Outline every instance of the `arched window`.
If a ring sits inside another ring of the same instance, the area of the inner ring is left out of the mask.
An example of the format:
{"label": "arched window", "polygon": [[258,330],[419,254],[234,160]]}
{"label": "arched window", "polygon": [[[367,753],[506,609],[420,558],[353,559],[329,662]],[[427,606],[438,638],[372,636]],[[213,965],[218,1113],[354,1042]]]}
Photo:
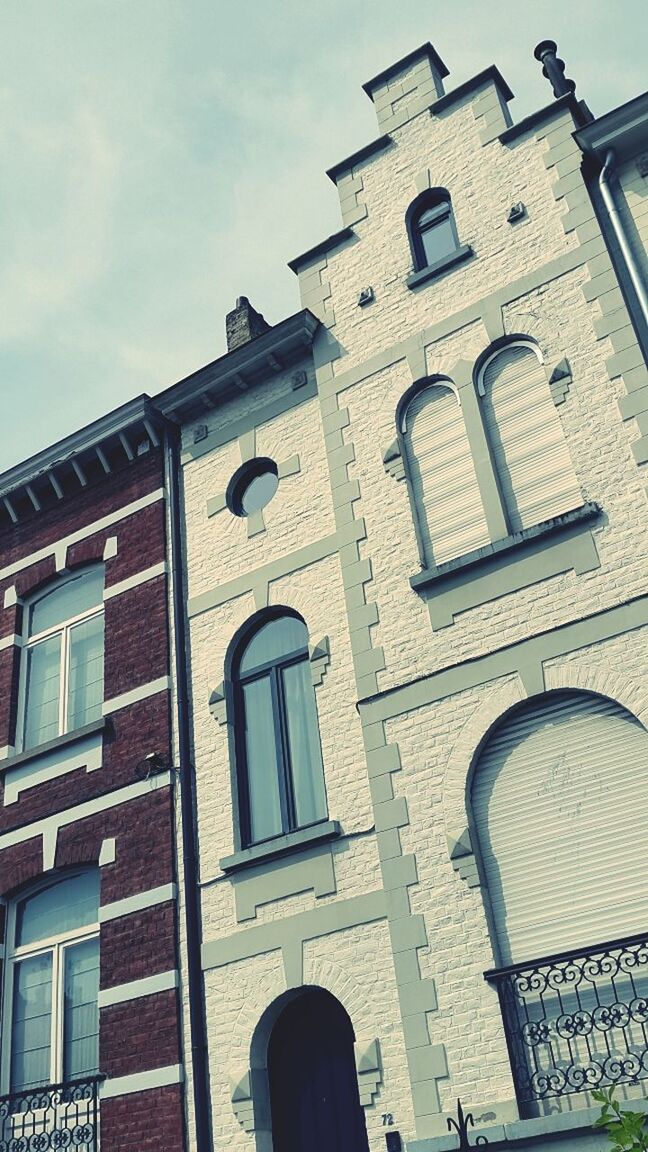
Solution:
{"label": "arched window", "polygon": [[7,963],[3,1011],[3,1049],[4,1089],[15,1093],[33,1087],[73,1081],[95,1074],[98,1068],[99,908],[99,872],[94,870],[64,878],[15,901],[9,908]]}
{"label": "arched window", "polygon": [[28,749],[83,726],[100,717],[102,708],[104,663],[103,570],[92,567],[44,590],[26,606],[22,687],[22,747]]}
{"label": "arched window", "polygon": [[515,963],[570,948],[586,946],[642,930],[648,921],[648,889],[646,882],[648,831],[648,734],[636,718],[612,700],[586,692],[560,691],[537,698],[513,711],[491,734],[479,757],[472,783],[472,808],[502,964]]}
{"label": "arched window", "polygon": [[406,220],[412,253],[414,269],[420,271],[445,260],[461,247],[460,246],[449,193],[443,188],[425,190],[408,208]]}
{"label": "arched window", "polygon": [[440,380],[430,384],[415,392],[400,415],[400,430],[404,440],[407,468],[415,515],[418,523],[422,560],[427,566],[437,565],[488,543],[489,537],[470,447],[458,395],[449,381]]}
{"label": "arched window", "polygon": [[538,1103],[645,1076],[646,1032],[646,925],[648,921],[648,806],[646,784],[648,773],[648,733],[635,717],[609,698],[577,691],[555,691],[514,709],[490,735],[479,756],[471,788],[472,813],[489,900],[500,969],[486,975],[498,988],[518,1098],[526,1114],[537,1111]]}
{"label": "arched window", "polygon": [[308,632],[302,618],[285,613],[265,620],[247,641],[234,662],[233,675],[235,694],[238,781],[242,839],[246,845],[270,839],[295,829],[327,819],[325,786],[315,697],[308,652]]}
{"label": "arched window", "polygon": [[564,437],[559,415],[554,405],[538,351],[533,344],[516,342],[507,345],[488,359],[482,367],[478,382],[479,390],[483,396],[484,421],[511,533],[535,525],[581,506],[583,499]]}

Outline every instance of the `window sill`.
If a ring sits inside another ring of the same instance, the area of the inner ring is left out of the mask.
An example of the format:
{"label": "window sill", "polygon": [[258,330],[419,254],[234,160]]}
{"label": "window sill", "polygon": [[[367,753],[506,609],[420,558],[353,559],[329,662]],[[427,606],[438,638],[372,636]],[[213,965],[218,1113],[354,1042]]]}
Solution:
{"label": "window sill", "polygon": [[341,835],[340,822],[329,820],[296,830],[268,841],[238,851],[220,860],[220,868],[228,875],[277,858],[287,856],[321,843],[336,839]]}
{"label": "window sill", "polygon": [[473,248],[469,245],[462,245],[452,253],[437,262],[409,275],[406,280],[406,284],[409,289],[414,289],[445,272],[457,264],[474,255]]}
{"label": "window sill", "polygon": [[560,574],[573,571],[577,576],[597,569],[601,564],[590,525],[601,516],[600,506],[590,502],[564,514],[509,536],[440,565],[436,569],[424,570],[410,578],[411,587],[426,600],[432,628],[436,630],[452,625],[457,615]]}
{"label": "window sill", "polygon": [[506,554],[536,540],[555,534],[576,524],[589,521],[599,516],[601,512],[600,506],[593,502],[588,502],[576,509],[515,533],[439,565],[436,569],[425,569],[410,578],[410,585],[415,590],[426,587],[457,572],[472,568],[495,557]]}
{"label": "window sill", "polygon": [[74,744],[92,735],[105,732],[110,726],[110,721],[108,717],[103,717],[82,727],[19,753],[0,761],[0,773],[13,768],[28,764],[31,761]]}

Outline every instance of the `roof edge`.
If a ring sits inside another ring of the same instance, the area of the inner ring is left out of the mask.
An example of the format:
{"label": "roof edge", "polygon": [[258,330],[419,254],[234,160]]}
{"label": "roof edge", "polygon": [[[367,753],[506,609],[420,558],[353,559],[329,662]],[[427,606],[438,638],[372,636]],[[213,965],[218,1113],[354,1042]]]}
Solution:
{"label": "roof edge", "polygon": [[0,474],[0,498],[29,483],[57,465],[95,447],[109,437],[125,431],[133,424],[144,419],[155,420],[157,413],[148,393],[141,395],[113,410],[98,419],[13,466]]}
{"label": "roof edge", "polygon": [[430,113],[437,114],[465,97],[470,95],[481,86],[489,81],[494,83],[507,103],[514,98],[514,94],[496,65],[491,65],[435,101],[430,106]]}
{"label": "roof edge", "polygon": [[418,47],[400,59],[384,69],[362,85],[363,90],[373,100],[372,92],[377,86],[422,57],[427,57],[432,67],[436,70],[440,77],[444,78],[449,75],[449,70],[432,44],[428,41]]}
{"label": "roof edge", "polygon": [[333,234],[302,254],[288,261],[288,267],[297,275],[302,265],[320,256],[323,256],[346,241],[356,236],[354,229],[350,227],[346,227]]}

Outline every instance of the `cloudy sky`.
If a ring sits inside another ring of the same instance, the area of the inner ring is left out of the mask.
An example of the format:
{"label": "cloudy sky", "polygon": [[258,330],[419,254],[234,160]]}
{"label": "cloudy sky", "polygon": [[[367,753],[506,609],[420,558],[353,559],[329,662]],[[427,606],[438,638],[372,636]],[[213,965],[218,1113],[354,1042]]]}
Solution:
{"label": "cloudy sky", "polygon": [[532,54],[538,39],[554,37],[580,94],[598,115],[636,95],[645,85],[645,8],[638,0],[456,0],[445,4],[423,0],[182,0],[2,0],[0,7],[0,390],[3,403],[0,468],[6,468],[140,392],[154,393],[224,352],[224,313],[245,293],[272,323],[299,309],[296,280],[286,266],[288,260],[340,227],[336,192],[323,170],[378,135],[373,109],[360,87],[363,81],[426,40],[431,40],[450,69],[447,91],[495,61],[517,95],[511,107],[515,120],[549,101],[550,91]]}

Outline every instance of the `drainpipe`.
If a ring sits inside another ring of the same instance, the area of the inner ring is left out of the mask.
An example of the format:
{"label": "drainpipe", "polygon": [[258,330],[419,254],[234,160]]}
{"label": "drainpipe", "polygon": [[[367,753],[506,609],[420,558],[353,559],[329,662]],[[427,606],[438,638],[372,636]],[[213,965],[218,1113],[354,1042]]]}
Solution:
{"label": "drainpipe", "polygon": [[183,878],[187,951],[189,1014],[192,1065],[193,1107],[197,1152],[210,1152],[211,1145],[207,1035],[201,957],[202,934],[200,896],[198,881],[198,854],[196,818],[195,776],[191,756],[189,698],[188,689],[184,565],[183,561],[179,445],[179,428],[166,420],[164,435],[165,474],[168,494],[175,663],[177,702],[179,773],[183,851]]}
{"label": "drainpipe", "polygon": [[613,150],[609,150],[606,155],[604,164],[599,177],[599,186],[604,204],[621,251],[622,258],[636,294],[640,306],[644,321],[648,326],[648,298],[640,270],[629,242],[615,200],[610,183],[610,178],[614,168],[616,156]]}

